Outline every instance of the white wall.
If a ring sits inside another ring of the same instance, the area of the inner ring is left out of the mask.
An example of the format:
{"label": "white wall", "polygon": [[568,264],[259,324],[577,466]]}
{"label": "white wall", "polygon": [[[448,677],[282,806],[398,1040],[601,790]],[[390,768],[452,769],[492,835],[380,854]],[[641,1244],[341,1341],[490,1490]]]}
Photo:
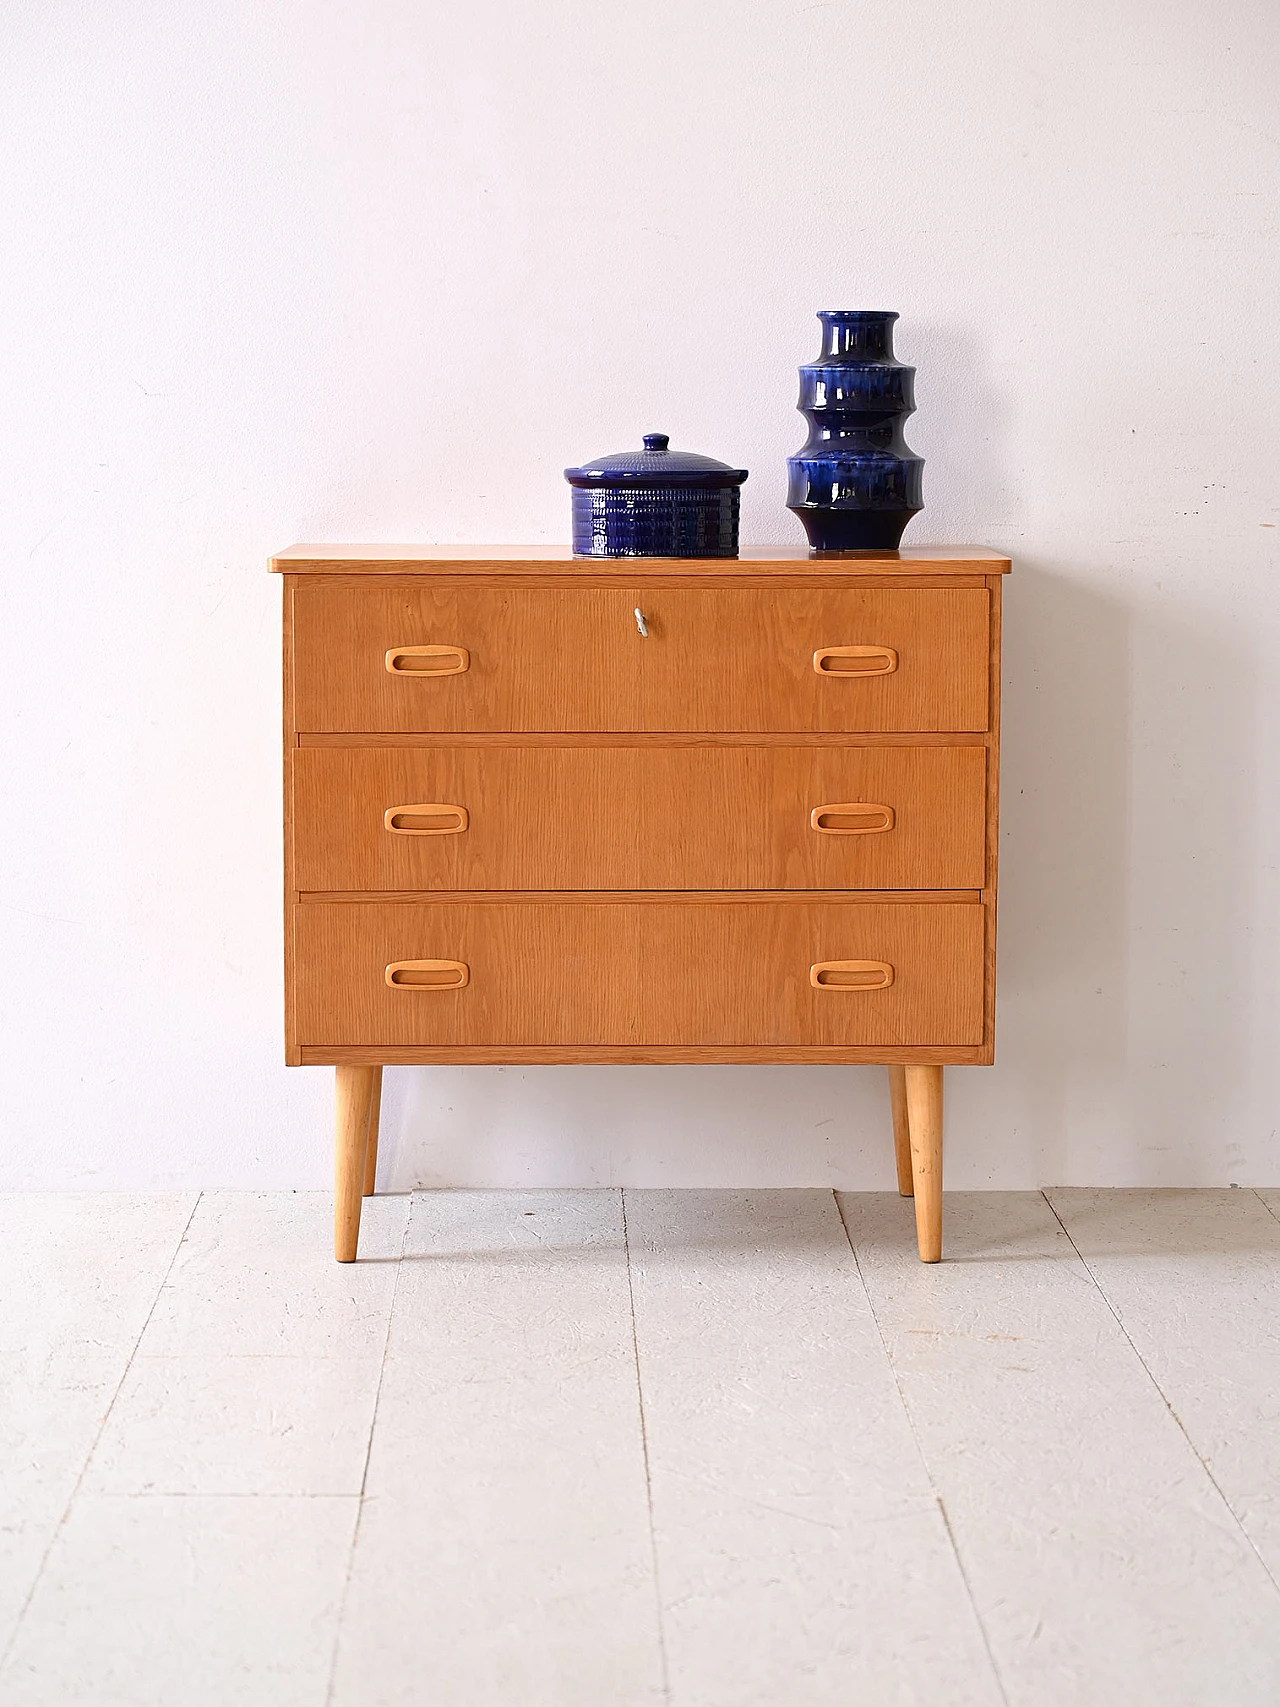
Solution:
{"label": "white wall", "polygon": [[[800,538],[785,502],[785,456],[801,442],[794,368],[817,352],[819,306],[897,307],[900,354],[919,368],[910,443],[926,457],[926,509],[907,539],[988,543],[1008,550],[999,1065],[950,1075],[949,1182],[962,1185],[1280,1181],[1274,1062],[1280,1029],[1276,415],[1277,10],[1273,0],[838,0],[786,7],[767,1],[120,0],[94,8],[50,0],[6,15],[2,136],[3,572],[2,1184],[315,1186],[328,1180],[329,1073],[281,1066],[278,603],[264,557],[290,540],[555,541],[568,537],[565,463],[632,444],[645,429],[748,466],[743,536],[754,543]],[[887,1111],[878,1069],[471,1069],[389,1074],[386,1153],[393,1181],[890,1184]]]}

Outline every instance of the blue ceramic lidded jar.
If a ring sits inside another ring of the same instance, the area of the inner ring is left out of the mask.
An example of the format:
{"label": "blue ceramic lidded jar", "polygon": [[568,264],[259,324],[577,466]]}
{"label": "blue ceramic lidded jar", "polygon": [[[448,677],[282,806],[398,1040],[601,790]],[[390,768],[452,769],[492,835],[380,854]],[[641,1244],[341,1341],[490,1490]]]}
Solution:
{"label": "blue ceramic lidded jar", "polygon": [[595,557],[737,557],[740,488],[748,473],[702,455],[671,451],[667,434],[646,434],[643,450],[614,454],[564,471],[572,490],[573,554]]}
{"label": "blue ceramic lidded jar", "polygon": [[819,311],[824,340],[818,361],[800,367],[799,411],[810,421],[809,437],[801,450],[789,459],[788,505],[803,523],[814,551],[897,549],[907,522],[922,509],[922,459],[912,453],[903,438],[903,419],[914,410],[914,368],[898,363],[893,354],[892,329],[897,313],[881,311]]}

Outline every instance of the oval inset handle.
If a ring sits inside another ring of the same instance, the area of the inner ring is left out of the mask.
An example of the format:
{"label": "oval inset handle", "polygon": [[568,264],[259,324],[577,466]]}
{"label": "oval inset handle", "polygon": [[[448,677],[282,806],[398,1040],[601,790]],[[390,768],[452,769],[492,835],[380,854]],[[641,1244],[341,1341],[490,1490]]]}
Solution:
{"label": "oval inset handle", "polygon": [[843,960],[813,964],[810,969],[810,984],[817,990],[875,990],[888,988],[894,983],[895,969],[890,963],[871,960]]}
{"label": "oval inset handle", "polygon": [[414,804],[387,809],[384,815],[384,828],[390,832],[406,835],[449,835],[463,832],[468,828],[469,814],[465,807],[452,804]]}
{"label": "oval inset handle", "polygon": [[391,988],[435,991],[463,989],[469,984],[470,977],[469,966],[465,963],[453,960],[412,960],[392,963],[385,968],[385,982]]}
{"label": "oval inset handle", "polygon": [[816,807],[811,811],[810,824],[814,831],[834,835],[856,835],[888,832],[893,829],[895,822],[894,808],[885,805],[859,802],[849,802]]}
{"label": "oval inset handle", "polygon": [[467,672],[470,660],[468,649],[459,646],[428,645],[391,648],[385,653],[385,668],[389,674],[440,676]]}
{"label": "oval inset handle", "polygon": [[892,648],[881,646],[842,646],[817,649],[813,655],[813,669],[819,674],[862,677],[886,675],[895,672],[898,666],[898,652]]}

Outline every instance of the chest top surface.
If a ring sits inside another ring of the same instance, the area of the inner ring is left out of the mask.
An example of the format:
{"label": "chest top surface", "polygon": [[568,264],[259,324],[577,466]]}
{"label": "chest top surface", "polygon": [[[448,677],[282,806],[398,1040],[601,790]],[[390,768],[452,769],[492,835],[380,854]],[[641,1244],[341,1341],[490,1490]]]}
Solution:
{"label": "chest top surface", "polygon": [[857,552],[815,557],[805,546],[774,545],[743,548],[738,559],[654,558],[587,558],[574,556],[567,545],[445,544],[315,544],[297,543],[272,555],[268,567],[278,573],[470,575],[488,572],[555,573],[588,580],[714,577],[729,580],[747,573],[769,572],[782,584],[815,576],[984,575],[1008,573],[1011,559],[989,548],[978,546],[914,546],[891,552]]}

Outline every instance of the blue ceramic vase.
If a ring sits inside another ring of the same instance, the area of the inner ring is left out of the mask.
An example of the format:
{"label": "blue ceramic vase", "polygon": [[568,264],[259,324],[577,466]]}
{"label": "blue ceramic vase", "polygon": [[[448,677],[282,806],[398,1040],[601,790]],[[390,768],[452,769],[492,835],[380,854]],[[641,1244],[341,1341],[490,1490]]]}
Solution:
{"label": "blue ceramic vase", "polygon": [[922,460],[911,453],[902,436],[903,419],[914,410],[914,368],[899,363],[893,356],[892,329],[897,313],[877,311],[819,311],[824,340],[818,361],[800,367],[799,410],[810,423],[809,437],[800,451],[789,459],[788,506],[800,517],[814,551],[897,549],[907,522],[922,509]]}
{"label": "blue ceramic vase", "polygon": [[618,453],[564,471],[572,489],[573,554],[598,557],[737,557],[740,488],[748,473],[711,458],[670,449],[668,434],[644,434],[644,450]]}

